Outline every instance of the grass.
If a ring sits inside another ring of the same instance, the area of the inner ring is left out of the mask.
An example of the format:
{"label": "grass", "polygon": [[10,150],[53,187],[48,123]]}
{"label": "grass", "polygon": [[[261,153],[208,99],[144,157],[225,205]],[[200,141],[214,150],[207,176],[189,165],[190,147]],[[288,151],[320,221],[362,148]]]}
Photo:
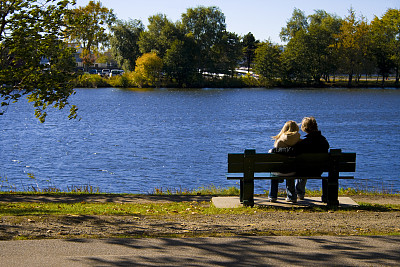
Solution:
{"label": "grass", "polygon": [[206,186],[200,187],[196,189],[181,189],[183,188],[176,189],[164,188],[166,189],[160,188],[155,188],[151,194],[156,195],[216,195],[220,196],[239,195],[240,191],[238,188],[233,186],[231,187],[221,188],[223,187],[217,187],[213,185],[209,185],[211,186]]}
{"label": "grass", "polygon": [[[103,215],[107,216],[114,215],[148,216],[167,215],[193,215],[197,214],[206,215],[229,214],[250,214],[260,212],[294,211],[297,212],[326,212],[333,209],[324,206],[318,207],[300,207],[294,206],[289,208],[265,206],[256,206],[252,208],[245,207],[230,209],[224,209],[216,208],[209,202],[199,202],[195,201],[189,202],[185,202],[149,203],[115,203],[111,202],[103,203],[90,203],[86,202],[68,203],[51,202],[41,203],[26,202],[8,203],[0,203],[0,216],[20,216],[43,215]],[[400,211],[400,205],[382,205],[366,203],[359,203],[361,205],[354,208],[334,208],[334,210],[343,212],[364,210],[365,211],[390,212],[395,211]]]}

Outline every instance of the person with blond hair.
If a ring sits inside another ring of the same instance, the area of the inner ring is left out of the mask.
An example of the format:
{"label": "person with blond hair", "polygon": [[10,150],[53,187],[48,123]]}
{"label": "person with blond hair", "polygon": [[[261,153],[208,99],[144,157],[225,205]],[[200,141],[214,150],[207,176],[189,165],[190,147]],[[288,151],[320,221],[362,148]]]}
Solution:
{"label": "person with blond hair", "polygon": [[[281,130],[278,135],[271,137],[275,140],[274,143],[274,148],[281,148],[290,147],[294,145],[300,141],[300,137],[299,128],[298,124],[294,121],[291,120],[286,122]],[[271,179],[270,188],[268,198],[270,202],[276,202],[277,198],[279,179]],[[291,176],[296,173],[275,173],[272,175],[283,177]],[[291,202],[297,202],[294,200],[290,199]],[[291,183],[289,180],[289,184],[293,183],[293,179]],[[288,179],[287,181],[287,187],[288,185]]]}
{"label": "person with blond hair", "polygon": [[[321,133],[321,131],[319,131],[317,122],[314,117],[310,116],[311,117],[304,117],[301,124],[301,130],[306,133],[305,138],[298,142],[294,146],[287,148],[276,148],[272,149],[271,153],[278,153],[291,154],[295,155],[305,153],[327,153],[329,149],[329,144],[325,137]],[[304,198],[307,179],[296,179],[296,181],[291,180],[287,180],[287,199],[297,199],[297,195],[301,201]],[[317,170],[308,170],[305,172],[295,174],[299,176],[306,177],[321,176],[321,172]],[[322,182],[322,188],[326,187],[326,182],[324,179]],[[326,201],[326,197],[322,195],[322,201]]]}

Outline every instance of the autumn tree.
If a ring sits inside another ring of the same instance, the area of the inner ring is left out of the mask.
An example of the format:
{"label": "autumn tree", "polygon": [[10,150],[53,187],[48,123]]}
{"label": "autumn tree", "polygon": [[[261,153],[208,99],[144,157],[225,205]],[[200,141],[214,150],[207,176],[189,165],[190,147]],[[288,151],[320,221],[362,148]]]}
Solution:
{"label": "autumn tree", "polygon": [[82,52],[81,57],[86,67],[94,63],[95,59],[93,53],[99,51],[100,46],[108,46],[109,37],[106,30],[109,29],[116,19],[112,9],[110,9],[103,7],[100,1],[90,1],[87,6],[74,8],[67,14],[66,19],[67,27],[65,33],[65,37],[71,42],[79,43],[82,47]]}
{"label": "autumn tree", "polygon": [[[0,92],[2,109],[0,114],[3,114],[9,104],[19,101],[24,95],[35,108],[35,115],[43,123],[47,115],[46,108],[52,106],[61,110],[69,105],[68,98],[73,92],[73,69],[75,65],[72,55],[73,49],[68,47],[62,40],[62,32],[64,25],[64,17],[68,10],[68,5],[72,3],[67,0],[60,1],[52,0],[39,1],[33,0],[0,1],[1,10],[0,15]],[[69,117],[75,118],[77,107],[71,105]]]}
{"label": "autumn tree", "polygon": [[348,86],[352,86],[353,77],[361,72],[362,68],[365,63],[366,52],[370,49],[369,25],[364,18],[357,19],[354,9],[349,9],[349,15],[342,21],[342,25],[339,33],[334,36],[337,38],[337,52],[340,68],[343,73],[347,73],[348,77]]}
{"label": "autumn tree", "polygon": [[136,76],[136,80],[139,86],[139,87],[150,86],[154,86],[158,87],[160,82],[163,65],[162,58],[158,57],[156,53],[152,52],[150,53],[146,53],[137,59],[136,64],[135,70]]}

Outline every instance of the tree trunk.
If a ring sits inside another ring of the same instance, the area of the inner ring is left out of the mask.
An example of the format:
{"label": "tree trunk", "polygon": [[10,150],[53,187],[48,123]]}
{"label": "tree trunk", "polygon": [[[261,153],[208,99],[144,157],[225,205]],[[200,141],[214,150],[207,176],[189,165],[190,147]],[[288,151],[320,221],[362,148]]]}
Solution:
{"label": "tree trunk", "polygon": [[350,88],[352,84],[353,74],[354,73],[350,73],[349,76],[348,81],[348,85]]}

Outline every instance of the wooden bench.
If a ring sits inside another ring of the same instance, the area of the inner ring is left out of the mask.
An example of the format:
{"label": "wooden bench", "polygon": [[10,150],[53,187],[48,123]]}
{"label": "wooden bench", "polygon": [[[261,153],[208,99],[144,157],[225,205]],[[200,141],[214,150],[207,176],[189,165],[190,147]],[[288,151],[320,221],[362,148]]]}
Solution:
{"label": "wooden bench", "polygon": [[[257,154],[255,150],[250,150],[246,149],[243,153],[234,153],[228,154],[228,168],[227,179],[240,179],[240,202],[246,206],[254,206],[254,180],[259,179],[323,179],[322,188],[323,196],[327,198],[323,200],[330,206],[339,206],[338,196],[339,179],[353,179],[353,176],[339,176],[339,172],[355,172],[355,166],[356,153],[344,153],[339,149],[332,149],[327,153],[309,153],[292,156],[283,154],[271,153],[261,153]],[[310,173],[310,171],[317,172],[328,172],[328,177],[315,176],[311,177],[294,176],[288,177],[279,177],[271,175],[271,172],[277,172],[286,173],[290,172],[303,173]]]}

